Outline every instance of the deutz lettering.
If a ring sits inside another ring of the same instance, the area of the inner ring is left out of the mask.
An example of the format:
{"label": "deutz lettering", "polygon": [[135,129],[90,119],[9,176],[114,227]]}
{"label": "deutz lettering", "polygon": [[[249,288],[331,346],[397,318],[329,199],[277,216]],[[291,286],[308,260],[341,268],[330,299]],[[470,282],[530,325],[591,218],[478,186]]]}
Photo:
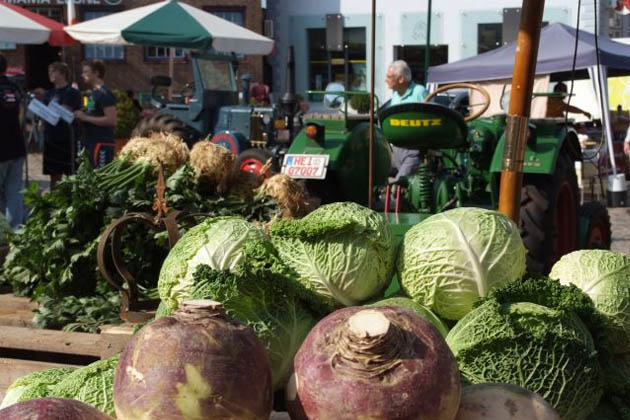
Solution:
{"label": "deutz lettering", "polygon": [[392,118],[389,120],[391,126],[410,127],[421,127],[438,126],[442,126],[442,121],[440,118],[428,119],[398,119]]}

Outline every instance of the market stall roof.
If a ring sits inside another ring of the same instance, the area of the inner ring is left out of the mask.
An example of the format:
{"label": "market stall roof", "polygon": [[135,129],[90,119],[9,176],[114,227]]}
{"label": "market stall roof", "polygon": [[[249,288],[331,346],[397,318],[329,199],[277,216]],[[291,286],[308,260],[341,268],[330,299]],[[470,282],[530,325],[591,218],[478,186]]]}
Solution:
{"label": "market stall roof", "polygon": [[[515,41],[500,48],[459,61],[429,68],[428,83],[449,83],[469,81],[478,81],[502,79],[508,79],[512,78],[516,45]],[[573,62],[576,32],[575,28],[559,23],[554,23],[542,28],[536,70],[537,75],[571,71]],[[599,45],[601,65],[614,69],[625,70],[630,70],[630,46],[616,42],[606,37],[599,36],[597,40]],[[597,65],[596,45],[594,34],[580,30],[578,37],[578,48],[576,58],[576,70],[586,69]]]}
{"label": "market stall roof", "polygon": [[66,31],[75,39],[88,44],[136,44],[206,50],[211,49],[220,52],[231,52],[243,54],[269,54],[273,48],[273,40],[233,23],[182,2],[169,0],[124,11],[66,27]]}
{"label": "market stall roof", "polygon": [[23,44],[42,44],[47,42],[54,46],[69,45],[75,42],[72,38],[65,33],[63,24],[18,6],[0,0],[0,42]]}

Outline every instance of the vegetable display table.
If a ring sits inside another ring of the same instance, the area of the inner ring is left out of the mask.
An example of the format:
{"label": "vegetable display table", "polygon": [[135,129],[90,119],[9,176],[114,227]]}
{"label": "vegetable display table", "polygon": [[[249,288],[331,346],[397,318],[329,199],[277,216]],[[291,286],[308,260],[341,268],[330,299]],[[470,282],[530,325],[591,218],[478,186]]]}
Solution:
{"label": "vegetable display table", "polygon": [[131,336],[134,328],[134,324],[124,324],[116,326],[103,326],[100,334],[61,331],[44,329],[38,329],[30,327],[30,322],[33,316],[34,303],[25,298],[16,297],[11,294],[1,294],[0,299],[0,373],[0,401],[4,396],[5,389],[18,378],[32,372],[57,367],[79,366],[86,365],[94,361],[107,358],[123,350]]}

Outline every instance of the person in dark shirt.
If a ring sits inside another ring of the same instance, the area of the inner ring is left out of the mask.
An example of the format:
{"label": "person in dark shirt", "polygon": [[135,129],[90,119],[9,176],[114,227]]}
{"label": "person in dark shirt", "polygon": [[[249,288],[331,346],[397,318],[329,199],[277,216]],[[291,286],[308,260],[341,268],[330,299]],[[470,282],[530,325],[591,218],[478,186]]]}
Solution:
{"label": "person in dark shirt", "polygon": [[108,163],[114,158],[114,128],[116,124],[116,117],[115,98],[109,88],[104,84],[105,66],[102,60],[93,60],[84,63],[82,67],[82,76],[84,81],[92,90],[86,109],[75,111],[75,116],[78,120],[83,122],[83,146],[88,152],[93,161],[94,166],[99,167]]}
{"label": "person in dark shirt", "polygon": [[23,174],[26,155],[26,148],[19,121],[20,107],[22,96],[21,90],[12,82],[8,78],[5,73],[8,65],[6,58],[0,54],[0,156],[0,212],[5,215],[11,227],[15,228],[23,223],[24,215],[23,198],[21,192],[24,186]]}
{"label": "person in dark shirt", "polygon": [[[43,173],[51,176],[51,189],[55,188],[62,175],[72,173],[74,154],[74,136],[73,127],[61,118],[55,126],[45,122],[44,131]],[[55,102],[73,112],[81,108],[81,99],[80,92],[69,85],[70,71],[67,65],[61,62],[54,62],[48,66],[49,78],[54,87],[47,92],[44,98],[44,103],[48,106],[51,102]]]}

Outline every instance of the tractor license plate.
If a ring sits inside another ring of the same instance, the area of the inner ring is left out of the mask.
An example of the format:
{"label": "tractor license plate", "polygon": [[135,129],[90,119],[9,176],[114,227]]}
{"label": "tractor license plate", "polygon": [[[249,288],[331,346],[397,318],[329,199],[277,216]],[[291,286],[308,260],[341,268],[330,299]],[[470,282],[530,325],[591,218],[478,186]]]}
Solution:
{"label": "tractor license plate", "polygon": [[326,174],[329,161],[329,155],[288,154],[283,157],[284,159],[281,172],[293,178],[300,179],[325,179]]}

